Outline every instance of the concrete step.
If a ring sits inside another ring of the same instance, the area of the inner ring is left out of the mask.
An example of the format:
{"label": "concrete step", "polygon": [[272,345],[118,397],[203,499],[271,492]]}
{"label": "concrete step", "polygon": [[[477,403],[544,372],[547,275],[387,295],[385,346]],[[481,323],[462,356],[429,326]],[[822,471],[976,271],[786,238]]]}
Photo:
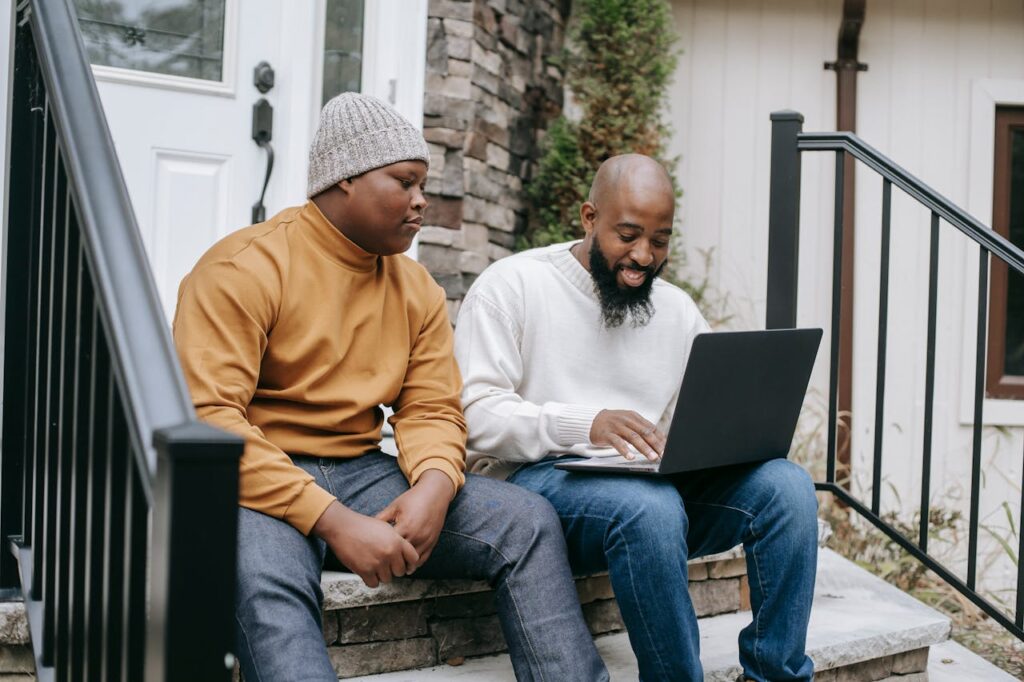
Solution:
{"label": "concrete step", "polygon": [[[924,681],[929,648],[947,641],[950,625],[947,618],[829,550],[822,549],[819,558],[819,566],[808,640],[808,652],[815,662],[817,680],[825,682],[844,682],[848,680],[897,680],[904,682]],[[700,620],[702,655],[706,680],[733,681],[739,674],[737,640],[738,632],[749,622],[750,614],[740,612]],[[481,682],[512,682],[514,678],[507,654],[468,660],[461,666],[436,666],[424,669],[351,678],[363,682],[426,682],[445,680],[473,680]],[[598,647],[614,680],[636,680],[638,668],[624,632],[597,638]],[[956,672],[969,672],[966,664]]]}
{"label": "concrete step", "polygon": [[953,640],[948,640],[930,648],[928,663],[928,682],[961,682],[966,680],[992,682],[1015,682],[1016,678]]}

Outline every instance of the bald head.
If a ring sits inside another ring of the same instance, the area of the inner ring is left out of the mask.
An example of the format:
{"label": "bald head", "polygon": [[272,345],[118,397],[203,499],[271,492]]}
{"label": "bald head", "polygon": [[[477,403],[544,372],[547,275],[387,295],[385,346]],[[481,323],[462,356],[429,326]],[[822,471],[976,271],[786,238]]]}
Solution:
{"label": "bald head", "polygon": [[670,177],[662,165],[650,157],[644,155],[631,153],[611,157],[601,164],[593,180],[587,200],[596,205],[605,197],[622,193],[639,193],[648,199],[657,198],[663,201],[670,201],[674,204],[674,190]]}

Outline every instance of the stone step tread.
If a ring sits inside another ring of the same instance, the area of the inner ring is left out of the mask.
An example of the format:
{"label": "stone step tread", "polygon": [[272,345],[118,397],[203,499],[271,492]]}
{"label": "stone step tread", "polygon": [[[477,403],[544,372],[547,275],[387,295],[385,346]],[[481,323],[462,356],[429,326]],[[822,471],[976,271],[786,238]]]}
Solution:
{"label": "stone step tread", "polygon": [[[818,576],[808,638],[808,651],[820,671],[916,650],[942,643],[948,639],[950,624],[949,619],[831,551],[824,549],[819,554]],[[700,620],[702,656],[706,680],[732,682],[739,674],[737,646],[738,633],[749,621],[749,613],[734,613]],[[507,654],[468,660],[461,666],[438,666],[426,669],[350,678],[362,682],[430,682],[434,680],[478,680],[482,682],[512,682],[514,678]],[[637,667],[625,632],[597,638],[598,647],[614,680],[637,679]]]}
{"label": "stone step tread", "polygon": [[[321,582],[324,595],[323,610],[335,610],[360,606],[374,605],[487,591],[490,587],[483,581],[459,580],[399,579],[377,588],[368,588],[356,574],[332,571],[324,571]],[[729,551],[689,561],[690,567],[708,564],[717,564],[725,566],[727,562],[734,562],[744,556],[741,545]],[[740,564],[737,575],[745,573],[745,568]]]}
{"label": "stone step tread", "polygon": [[966,680],[992,682],[1013,682],[1018,679],[953,640],[948,640],[930,648],[928,663],[928,682],[961,682]]}

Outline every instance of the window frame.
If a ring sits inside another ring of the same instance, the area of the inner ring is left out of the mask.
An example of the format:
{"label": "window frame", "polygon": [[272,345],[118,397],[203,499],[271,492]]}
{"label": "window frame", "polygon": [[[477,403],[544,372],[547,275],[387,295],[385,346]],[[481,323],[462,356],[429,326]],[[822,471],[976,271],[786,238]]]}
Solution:
{"label": "window frame", "polygon": [[[1008,283],[1008,267],[998,258],[992,258],[989,294],[989,320],[986,379],[986,397],[1000,399],[1024,400],[1024,375],[1008,375],[1005,371]],[[1005,238],[1009,239],[1011,160],[1011,132],[1018,130],[1024,131],[1024,106],[996,106],[995,123],[992,220],[992,229]]]}

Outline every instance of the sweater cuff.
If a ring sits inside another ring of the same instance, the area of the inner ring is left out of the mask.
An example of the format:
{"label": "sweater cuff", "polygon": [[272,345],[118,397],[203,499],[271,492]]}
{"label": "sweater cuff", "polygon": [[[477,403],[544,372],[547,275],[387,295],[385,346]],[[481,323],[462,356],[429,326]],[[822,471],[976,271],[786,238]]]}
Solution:
{"label": "sweater cuff", "polygon": [[336,500],[335,496],[311,481],[291,503],[284,514],[283,519],[302,533],[308,536],[316,522],[331,503]]}
{"label": "sweater cuff", "polygon": [[450,460],[439,457],[431,457],[421,462],[410,472],[409,479],[410,486],[414,486],[425,471],[432,469],[439,470],[450,478],[455,488],[456,493],[460,490],[465,481],[464,473],[455,466]]}
{"label": "sweater cuff", "polygon": [[565,404],[557,411],[556,418],[557,440],[559,445],[563,447],[570,447],[577,444],[590,444],[590,431],[594,420],[602,408],[578,405]]}

